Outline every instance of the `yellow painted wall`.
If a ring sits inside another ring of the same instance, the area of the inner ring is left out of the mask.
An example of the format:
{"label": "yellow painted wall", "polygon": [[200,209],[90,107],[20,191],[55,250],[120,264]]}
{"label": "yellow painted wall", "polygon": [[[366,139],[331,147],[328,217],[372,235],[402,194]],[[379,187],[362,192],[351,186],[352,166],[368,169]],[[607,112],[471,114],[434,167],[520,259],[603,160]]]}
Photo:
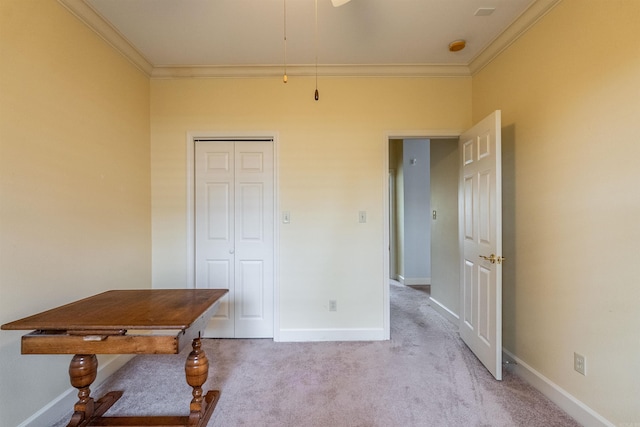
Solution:
{"label": "yellow painted wall", "polygon": [[450,320],[457,320],[451,314],[459,315],[460,299],[460,243],[458,239],[458,188],[460,155],[458,151],[458,143],[457,139],[432,139],[430,144],[431,196],[430,202],[432,210],[436,211],[436,219],[431,218],[431,267],[432,265],[430,296],[435,302],[432,306],[442,312],[442,306],[448,310],[445,314]]}
{"label": "yellow painted wall", "polygon": [[[390,227],[393,227],[393,233],[390,229],[390,241],[392,232],[395,236],[395,244],[390,244],[390,250],[394,250],[395,277],[390,277],[395,280],[404,275],[404,190],[403,139],[390,139],[389,144],[389,169],[393,171],[395,188],[393,189],[393,193],[395,200],[389,200],[390,205],[393,209],[393,221],[390,217]],[[390,264],[392,257],[390,253]]]}
{"label": "yellow painted wall", "polygon": [[[181,287],[186,285],[186,136],[189,131],[241,132],[274,131],[278,136],[279,211],[290,211],[292,223],[280,226],[279,243],[280,325],[282,329],[378,329],[383,327],[383,267],[384,195],[383,186],[388,177],[383,164],[388,153],[387,131],[434,129],[462,129],[470,125],[471,78],[319,78],[320,101],[313,101],[314,79],[290,77],[286,85],[279,79],[193,79],[153,80],[151,84],[151,145],[153,201],[153,287]],[[329,313],[327,307],[329,298],[338,300],[338,313]],[[358,224],[358,213],[367,210],[367,224]]]}
{"label": "yellow painted wall", "polygon": [[[149,118],[149,80],[55,1],[1,0],[0,8],[0,323],[5,323],[83,297],[113,288],[143,288],[151,286]],[[0,336],[0,425],[16,426],[71,387],[67,372],[71,356],[20,356],[20,331],[1,331]]]}
{"label": "yellow painted wall", "polygon": [[[502,55],[473,78],[473,119],[477,121],[494,109],[502,109],[505,179],[505,255],[508,261],[504,266],[504,345],[508,350],[616,425],[640,424],[640,366],[638,362],[640,353],[640,285],[640,264],[637,259],[640,236],[640,139],[640,2],[635,0],[564,0]],[[583,376],[573,371],[573,352],[586,356],[587,376]]]}
{"label": "yellow painted wall", "polygon": [[[504,278],[504,341],[507,349],[608,419],[618,424],[640,422],[635,396],[640,395],[638,312],[640,266],[633,260],[640,235],[640,174],[634,160],[639,157],[640,75],[639,1],[631,0],[565,0],[494,61],[472,78],[319,78],[320,102],[313,101],[314,78],[290,78],[286,86],[278,79],[185,79],[149,80],[54,1],[1,0],[0,11],[0,323],[110,288],[186,286],[186,143],[188,131],[239,132],[274,131],[278,138],[279,211],[291,211],[291,225],[280,225],[279,243],[280,325],[283,329],[382,328],[383,213],[384,158],[388,155],[386,135],[416,130],[465,129],[495,109],[503,109],[505,257]],[[1,332],[0,337],[0,420],[15,426],[68,388],[67,356],[19,356],[19,332]],[[573,351],[587,356],[587,377],[573,372]],[[339,313],[327,313],[327,299],[338,299]],[[359,210],[367,210],[367,224],[357,224]]]}

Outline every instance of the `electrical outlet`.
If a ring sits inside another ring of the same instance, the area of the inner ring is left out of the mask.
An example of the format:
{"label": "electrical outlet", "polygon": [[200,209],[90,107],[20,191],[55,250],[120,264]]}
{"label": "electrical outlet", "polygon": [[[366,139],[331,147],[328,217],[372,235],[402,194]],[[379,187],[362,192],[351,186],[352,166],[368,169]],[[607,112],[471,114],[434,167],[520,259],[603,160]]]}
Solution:
{"label": "electrical outlet", "polygon": [[336,312],[337,310],[337,300],[329,300],[329,311]]}
{"label": "electrical outlet", "polygon": [[574,370],[581,374],[586,376],[586,364],[585,357],[582,355],[574,352]]}

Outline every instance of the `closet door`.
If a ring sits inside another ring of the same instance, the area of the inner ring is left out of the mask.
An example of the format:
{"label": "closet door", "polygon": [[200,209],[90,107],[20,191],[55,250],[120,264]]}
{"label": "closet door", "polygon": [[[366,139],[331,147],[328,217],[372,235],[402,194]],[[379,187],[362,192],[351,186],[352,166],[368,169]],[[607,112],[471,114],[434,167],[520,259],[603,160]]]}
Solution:
{"label": "closet door", "polygon": [[216,141],[212,142],[197,142],[195,152],[195,222],[196,288],[225,288],[230,290],[204,334],[208,337],[245,338],[273,337],[274,187],[273,154],[273,141]]}

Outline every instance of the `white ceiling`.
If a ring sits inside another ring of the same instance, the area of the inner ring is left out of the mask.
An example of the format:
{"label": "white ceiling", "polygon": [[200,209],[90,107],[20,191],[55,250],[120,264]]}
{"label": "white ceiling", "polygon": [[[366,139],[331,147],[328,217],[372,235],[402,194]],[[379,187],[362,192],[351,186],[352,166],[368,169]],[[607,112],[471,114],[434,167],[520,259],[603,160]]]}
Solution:
{"label": "white ceiling", "polygon": [[[467,66],[476,58],[519,17],[537,7],[535,17],[557,0],[426,0],[352,0],[341,7],[333,7],[330,0],[317,0],[317,40],[316,35],[315,0],[59,0],[77,15],[87,15],[89,11],[106,21],[132,50],[152,70],[181,67],[225,67],[248,68],[257,66],[282,68],[285,61],[284,27],[286,6],[286,61],[289,67],[301,66],[314,67],[317,58],[318,66]],[[459,52],[449,52],[448,43],[458,39],[466,39],[467,47]],[[100,33],[108,32],[97,22],[80,17]],[[490,16],[475,16],[480,8],[496,8]]]}

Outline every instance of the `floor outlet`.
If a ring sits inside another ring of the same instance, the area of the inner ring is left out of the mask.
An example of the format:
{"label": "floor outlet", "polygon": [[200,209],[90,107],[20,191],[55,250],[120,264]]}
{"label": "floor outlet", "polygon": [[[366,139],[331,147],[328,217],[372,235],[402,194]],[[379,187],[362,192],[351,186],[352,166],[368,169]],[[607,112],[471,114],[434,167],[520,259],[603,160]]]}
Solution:
{"label": "floor outlet", "polygon": [[583,375],[586,375],[586,363],[585,358],[584,356],[577,353],[574,353],[574,370]]}
{"label": "floor outlet", "polygon": [[336,312],[337,310],[337,300],[329,300],[329,311]]}

